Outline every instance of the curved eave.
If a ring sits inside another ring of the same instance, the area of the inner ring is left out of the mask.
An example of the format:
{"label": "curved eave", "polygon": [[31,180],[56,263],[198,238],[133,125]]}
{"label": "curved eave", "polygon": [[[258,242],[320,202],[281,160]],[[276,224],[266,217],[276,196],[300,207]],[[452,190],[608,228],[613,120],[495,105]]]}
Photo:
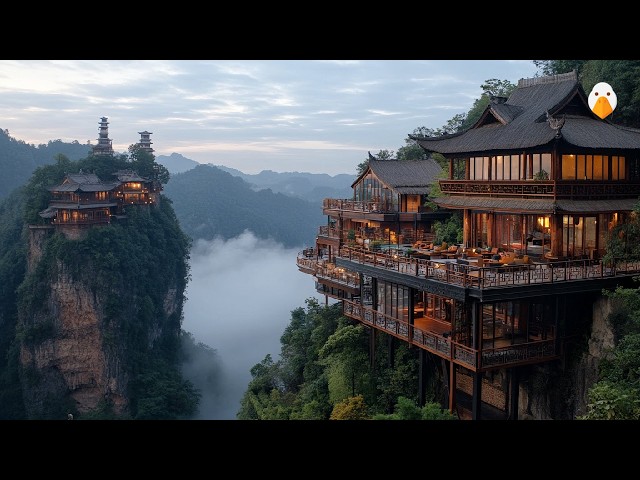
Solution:
{"label": "curved eave", "polygon": [[530,199],[508,198],[482,198],[463,196],[445,196],[432,200],[439,206],[451,209],[463,209],[486,210],[502,212],[541,213],[579,213],[583,212],[596,213],[627,211],[632,211],[639,199],[591,200],[576,200]]}

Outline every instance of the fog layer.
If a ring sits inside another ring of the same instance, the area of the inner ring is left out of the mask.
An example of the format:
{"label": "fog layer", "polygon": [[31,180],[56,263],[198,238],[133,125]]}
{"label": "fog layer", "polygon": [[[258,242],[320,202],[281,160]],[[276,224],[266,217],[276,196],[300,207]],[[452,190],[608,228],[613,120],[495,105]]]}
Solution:
{"label": "fog layer", "polygon": [[296,254],[303,248],[287,249],[275,242],[258,239],[249,231],[236,238],[226,241],[220,239],[194,242],[191,254],[191,279],[187,287],[183,329],[193,335],[195,341],[211,347],[216,352],[194,360],[184,367],[184,373],[203,394],[197,419],[226,420],[235,419],[241,400],[251,378],[250,369],[269,353],[276,361],[279,357],[281,336],[291,317],[291,311],[299,307],[306,307],[305,300],[312,297],[324,304],[324,296],[316,294],[313,276],[301,273],[296,266]]}

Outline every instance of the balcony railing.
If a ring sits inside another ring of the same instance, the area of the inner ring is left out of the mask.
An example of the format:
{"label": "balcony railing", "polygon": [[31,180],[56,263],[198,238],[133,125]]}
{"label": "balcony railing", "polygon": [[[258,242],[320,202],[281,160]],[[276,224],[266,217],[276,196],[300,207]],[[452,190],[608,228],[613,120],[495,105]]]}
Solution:
{"label": "balcony railing", "polygon": [[347,199],[339,199],[325,198],[323,201],[323,209],[370,213],[396,213],[399,211],[397,206],[394,206],[387,202],[373,201],[358,201]]}
{"label": "balcony railing", "polygon": [[512,345],[496,348],[477,350],[464,345],[438,334],[420,329],[402,320],[399,320],[353,301],[342,299],[344,315],[376,328],[449,360],[475,371],[479,371],[516,364],[550,360],[556,358],[558,354],[555,340],[544,340]]}
{"label": "balcony railing", "polygon": [[554,261],[550,262],[529,264],[484,266],[480,267],[457,263],[456,259],[448,260],[432,260],[412,258],[401,255],[378,253],[351,247],[343,246],[338,255],[341,258],[362,264],[370,265],[379,268],[417,277],[430,279],[467,288],[487,289],[534,284],[548,284],[606,277],[627,276],[640,272],[640,261],[631,262],[621,261],[606,265],[600,261],[587,259]]}
{"label": "balcony railing", "polygon": [[299,268],[307,271],[319,279],[323,279],[352,288],[359,288],[360,284],[360,274],[347,270],[341,267],[336,267],[335,264],[327,259],[320,259],[310,258],[302,252],[297,255],[296,262]]}
{"label": "balcony railing", "polygon": [[318,236],[322,236],[330,238],[335,238],[340,239],[341,237],[340,230],[334,227],[324,226],[320,226],[318,230]]}
{"label": "balcony railing", "polygon": [[640,195],[640,183],[634,182],[606,182],[570,180],[557,181],[549,180],[465,180],[439,180],[441,192],[448,195],[473,195],[497,197],[503,196],[514,197],[547,197],[573,199],[611,198],[636,196]]}

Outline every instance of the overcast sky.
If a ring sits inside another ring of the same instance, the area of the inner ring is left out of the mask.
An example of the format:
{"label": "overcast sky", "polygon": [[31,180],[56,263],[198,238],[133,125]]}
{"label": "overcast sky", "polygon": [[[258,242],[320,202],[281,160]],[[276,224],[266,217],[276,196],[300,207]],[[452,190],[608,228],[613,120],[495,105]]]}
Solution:
{"label": "overcast sky", "polygon": [[124,152],[141,138],[138,132],[149,130],[156,155],[169,155],[174,152],[199,162],[232,167],[250,174],[262,171],[352,174],[368,154],[384,149],[396,151],[416,127],[440,128],[455,115],[466,113],[482,92],[480,86],[488,79],[508,80],[515,84],[521,78],[533,77],[539,72],[531,60],[336,60],[24,60],[0,60],[0,128],[7,130],[12,137],[36,145],[58,139],[66,142],[97,143],[100,117],[109,117],[109,135],[117,152]]}

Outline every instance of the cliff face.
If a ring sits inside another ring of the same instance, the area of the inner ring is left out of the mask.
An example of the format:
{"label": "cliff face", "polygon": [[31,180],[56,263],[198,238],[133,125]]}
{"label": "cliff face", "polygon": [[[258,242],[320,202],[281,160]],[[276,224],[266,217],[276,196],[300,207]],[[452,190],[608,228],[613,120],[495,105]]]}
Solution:
{"label": "cliff face", "polygon": [[[28,418],[65,418],[67,413],[79,414],[104,411],[106,405],[111,415],[127,418],[131,415],[133,397],[141,395],[140,374],[148,385],[145,369],[158,357],[171,361],[171,349],[179,336],[186,279],[181,250],[170,250],[157,229],[157,224],[149,223],[156,233],[155,237],[164,248],[153,255],[154,245],[141,246],[149,236],[140,237],[144,224],[139,229],[131,226],[113,230],[95,228],[81,241],[56,236],[51,230],[47,239],[41,230],[34,230],[30,239],[29,266],[26,279],[21,287],[18,320],[23,401]],[[174,259],[175,265],[162,271],[170,262],[168,258]],[[150,215],[146,214],[143,221],[150,222]],[[167,258],[159,258],[162,250]]]}
{"label": "cliff face", "polygon": [[568,350],[566,360],[562,364],[556,363],[535,367],[528,371],[522,380],[519,392],[519,419],[561,419],[570,420],[586,413],[588,401],[588,391],[598,380],[598,370],[601,360],[607,356],[610,349],[614,347],[614,333],[608,317],[614,307],[612,299],[605,297],[600,297],[594,302],[592,310],[593,315],[586,348]]}
{"label": "cliff face", "polygon": [[125,390],[126,380],[121,371],[117,355],[111,355],[105,343],[105,333],[101,327],[103,314],[99,300],[82,282],[73,281],[70,275],[62,271],[51,285],[46,308],[51,317],[40,321],[51,321],[53,325],[53,336],[36,345],[22,345],[20,359],[22,366],[36,373],[40,380],[37,384],[26,384],[23,389],[27,411],[31,417],[39,417],[46,409],[45,402],[51,397],[64,398],[68,396],[73,402],[79,412],[87,412],[97,409],[101,400],[111,401],[115,413],[120,414],[125,413],[127,406],[127,399]]}

